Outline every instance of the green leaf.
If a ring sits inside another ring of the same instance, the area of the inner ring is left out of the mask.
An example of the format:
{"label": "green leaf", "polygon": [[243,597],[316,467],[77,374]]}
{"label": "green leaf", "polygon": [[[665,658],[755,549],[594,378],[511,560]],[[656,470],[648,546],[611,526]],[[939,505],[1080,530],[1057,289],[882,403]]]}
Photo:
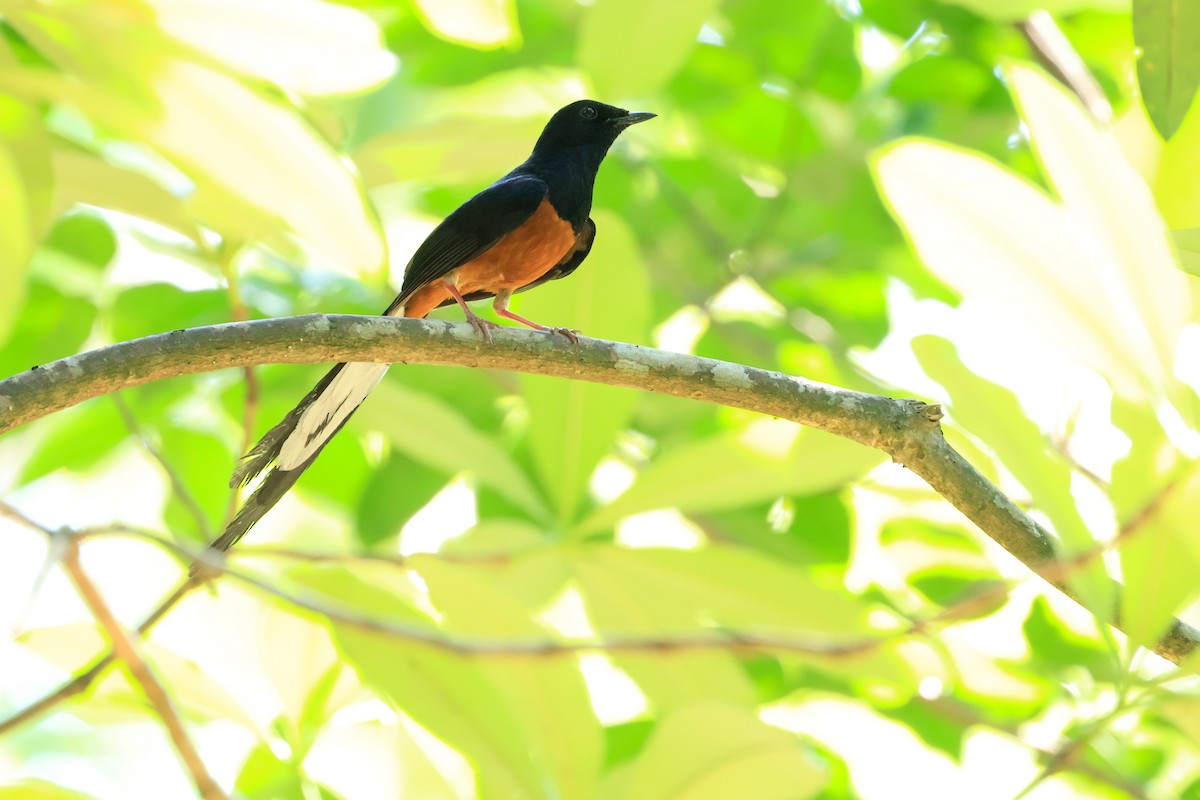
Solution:
{"label": "green leaf", "polygon": [[1193,275],[1200,276],[1200,228],[1192,228],[1183,230],[1175,230],[1170,232],[1175,249],[1180,268]]}
{"label": "green leaf", "polygon": [[664,797],[685,800],[725,800],[732,797],[751,797],[761,800],[799,800],[817,795],[825,785],[826,777],[813,766],[805,749],[794,736],[762,722],[752,710],[716,702],[700,702],[676,710],[659,723],[642,753],[633,763],[625,785],[626,792],[614,795],[622,800],[659,800]]}
{"label": "green leaf", "polygon": [[447,485],[452,475],[440,470],[430,469],[414,463],[406,457],[393,457],[371,473],[357,508],[356,529],[358,539],[365,545],[372,546],[397,534],[405,523]]}
{"label": "green leaf", "polygon": [[59,219],[47,236],[42,245],[43,252],[52,251],[67,257],[91,271],[98,272],[111,262],[117,251],[116,237],[110,225],[95,213],[76,213]]}
{"label": "green leaf", "polygon": [[[210,532],[218,532],[231,494],[225,477],[231,474],[235,463],[233,455],[222,438],[209,432],[188,427],[189,420],[183,419],[154,425],[154,421],[138,420],[144,426],[152,426],[158,431],[160,452],[178,480],[194,500],[202,517],[207,520]],[[201,541],[205,537],[190,503],[186,502],[175,487],[173,479],[168,475],[164,475],[167,487],[164,519],[172,533],[186,533]]]}
{"label": "green leaf", "polygon": [[[971,535],[965,530],[939,525],[917,518],[904,518],[888,522],[880,532],[879,538],[886,558],[904,575],[907,583],[931,601],[945,607],[979,594],[980,587],[997,579],[996,569],[978,541],[979,534]],[[984,603],[973,603],[956,609],[955,619],[977,618],[991,614],[1006,603],[1008,598],[1004,593],[997,593]]]}
{"label": "green leaf", "polygon": [[1164,139],[1171,139],[1190,109],[1200,84],[1200,3],[1195,0],[1134,0],[1132,12],[1134,41],[1141,53],[1137,60],[1137,76],[1142,101],[1155,127]]}
{"label": "green leaf", "polygon": [[[523,375],[520,379],[531,417],[530,446],[541,480],[557,512],[558,522],[565,528],[577,518],[588,479],[597,463],[609,452],[618,433],[625,427],[639,396],[634,390],[554,377]],[[646,270],[629,226],[613,213],[597,211],[593,217],[598,228],[594,248],[585,262],[568,278],[548,284],[520,297],[515,312],[544,324],[581,329],[584,335],[628,342],[646,341],[649,324],[649,288]]]}
{"label": "green leaf", "polygon": [[952,714],[940,714],[935,710],[936,706],[929,701],[919,698],[913,698],[903,705],[892,707],[887,706],[877,709],[883,715],[908,727],[924,742],[932,748],[942,751],[955,761],[960,762],[962,758],[963,744],[967,731],[967,724],[956,722]]}
{"label": "green leaf", "polygon": [[694,47],[702,25],[715,14],[719,4],[714,0],[696,0],[684,4],[671,0],[600,0],[587,11],[581,26],[577,50],[577,62],[589,76],[599,95],[611,99],[652,95],[667,83],[683,65]]}
{"label": "green leaf", "polygon": [[1115,652],[1101,642],[1098,636],[1087,637],[1068,627],[1055,613],[1045,598],[1040,597],[1035,599],[1021,629],[1029,645],[1031,667],[1042,674],[1067,672],[1081,666],[1087,669],[1092,678],[1098,681],[1117,681],[1121,678],[1122,668]]}
{"label": "green leaf", "polygon": [[841,489],[797,497],[781,497],[769,502],[736,507],[727,511],[703,512],[701,522],[704,529],[716,538],[733,543],[739,543],[789,562],[834,567],[841,571],[847,566],[852,546],[852,525],[850,499]]}
{"label": "green leaf", "polygon": [[23,132],[36,123],[31,119],[32,114],[23,104],[11,98],[0,95],[0,206],[4,211],[0,216],[0,343],[6,341],[11,333],[25,297],[25,281],[26,269],[33,252],[40,225],[36,200],[32,193],[37,188],[29,184],[18,153],[10,147],[7,140],[15,136],[24,136]]}
{"label": "green leaf", "polygon": [[306,800],[304,786],[305,782],[300,773],[299,764],[284,762],[273,753],[268,745],[262,744],[252,750],[238,773],[238,780],[234,781],[234,788],[238,793],[254,800]]}
{"label": "green leaf", "polygon": [[580,532],[604,530],[626,516],[664,507],[674,507],[687,513],[724,510],[786,496],[802,496],[835,490],[864,474],[884,458],[880,452],[832,434],[778,420],[756,420],[743,432],[713,436],[669,450],[639,473],[629,490],[598,510],[577,527]]}
{"label": "green leaf", "polygon": [[112,334],[115,340],[122,341],[191,327],[218,324],[229,320],[228,300],[224,291],[215,289],[209,290],[187,291],[166,283],[154,283],[130,287],[119,294],[112,306],[109,315]]}
{"label": "green leaf", "polygon": [[128,432],[121,419],[114,404],[106,398],[99,398],[91,402],[61,412],[46,422],[51,426],[51,430],[38,444],[36,451],[22,467],[16,485],[26,484],[60,469],[82,473],[95,465],[128,437]]}
{"label": "green leaf", "polygon": [[352,423],[355,427],[382,431],[398,451],[429,468],[451,474],[470,471],[480,483],[491,487],[535,518],[544,518],[547,513],[544,503],[534,489],[525,472],[499,444],[495,438],[476,429],[456,410],[446,403],[430,395],[407,388],[393,381],[384,381],[373,391],[371,399],[357,412]]}

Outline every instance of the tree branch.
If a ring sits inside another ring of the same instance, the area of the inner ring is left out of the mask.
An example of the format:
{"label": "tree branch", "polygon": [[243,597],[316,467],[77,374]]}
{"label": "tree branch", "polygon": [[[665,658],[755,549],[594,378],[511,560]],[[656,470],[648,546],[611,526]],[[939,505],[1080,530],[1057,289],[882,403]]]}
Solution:
{"label": "tree branch", "polygon": [[123,661],[134,679],[140,686],[155,711],[162,721],[173,744],[193,782],[199,795],[206,800],[228,800],[228,795],[223,792],[208,772],[165,688],[155,675],[141,654],[131,635],[116,618],[80,563],[77,539],[73,536],[67,542],[62,563],[80,595],[96,620],[105,630],[111,642],[114,654]]}
{"label": "tree branch", "polygon": [[[64,359],[0,381],[0,433],[82,401],[123,388],[187,374],[267,363],[313,363],[347,361],[418,363],[512,370],[635,388],[756,411],[817,428],[884,451],[919,476],[987,534],[1034,571],[1073,597],[1070,587],[1054,576],[1054,539],[944,441],[939,424],[941,408],[912,400],[899,400],[844,389],[747,366],[615,342],[582,338],[577,346],[541,333],[507,328],[495,331],[493,346],[483,345],[468,325],[443,321],[333,315],[308,315],[182,330],[121,343]],[[1200,645],[1200,632],[1178,621],[1153,649],[1176,664]]]}

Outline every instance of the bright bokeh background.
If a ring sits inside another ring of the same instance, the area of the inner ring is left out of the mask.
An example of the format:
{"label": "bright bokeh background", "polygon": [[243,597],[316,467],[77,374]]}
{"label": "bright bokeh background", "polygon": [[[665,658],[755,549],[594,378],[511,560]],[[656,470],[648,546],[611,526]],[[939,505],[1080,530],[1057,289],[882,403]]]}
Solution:
{"label": "bright bokeh background", "polygon": [[[1111,125],[1044,73],[1019,26],[1036,4],[1015,0],[599,0],[324,2],[313,0],[0,0],[0,377],[108,342],[235,319],[321,312],[378,313],[389,301],[412,251],[446,212],[523,160],[550,112],[584,95],[660,116],[626,133],[605,162],[596,189],[597,246],[578,273],[516,300],[517,313],[593,335],[750,364],[840,386],[946,404],[948,440],[1057,536],[1064,554],[1095,554],[1067,577],[1086,609],[1046,586],[884,454],[779,420],[620,388],[410,364],[395,369],[299,484],[235,551],[230,564],[291,596],[470,642],[519,645],[742,632],[800,646],[457,656],[400,637],[362,633],[228,577],[186,597],[144,644],[221,786],[243,798],[947,798],[1200,797],[1200,694],[1193,676],[1144,651],[1177,615],[1197,621],[1197,355],[1193,270],[1200,124],[1192,113],[1165,145],[1137,98],[1130,4],[1119,0],[1047,0],[1046,7],[1113,110]],[[48,528],[131,525],[195,548],[219,531],[234,505],[226,480],[243,448],[290,409],[327,367],[273,366],[220,373],[171,380],[90,401],[0,438],[0,500]],[[184,798],[195,794],[157,719],[122,670],[113,669],[84,694],[0,738],[0,798]],[[0,715],[11,715],[84,668],[107,644],[39,533],[0,518]],[[122,621],[135,626],[183,577],[188,565],[148,540],[101,533],[83,543],[83,562]],[[818,653],[835,643],[863,643],[852,657]],[[1108,628],[1115,602],[1129,637]]]}

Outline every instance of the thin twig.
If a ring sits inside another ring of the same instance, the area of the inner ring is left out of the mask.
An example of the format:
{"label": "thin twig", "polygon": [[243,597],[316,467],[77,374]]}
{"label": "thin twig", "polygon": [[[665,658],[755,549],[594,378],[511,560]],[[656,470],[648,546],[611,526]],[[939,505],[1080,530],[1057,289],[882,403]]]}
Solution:
{"label": "thin twig", "polygon": [[1094,120],[1102,124],[1111,122],[1113,115],[1112,107],[1095,77],[1050,14],[1043,10],[1036,10],[1018,26],[1046,67],[1066,86],[1075,93]]}
{"label": "thin twig", "polygon": [[107,633],[116,656],[124,663],[163,723],[174,746],[201,797],[207,800],[228,800],[228,796],[212,778],[184,727],[181,719],[167,691],[142,656],[132,637],[115,617],[80,562],[77,537],[69,537],[62,561],[63,566],[93,616]]}
{"label": "thin twig", "polygon": [[[114,654],[110,651],[97,659],[91,666],[51,692],[0,721],[0,736],[43,715],[59,704],[86,691],[114,661]],[[181,599],[200,583],[193,581],[185,581],[179,585],[156,606],[137,628],[137,633],[142,636],[149,632]],[[29,529],[47,536],[53,541],[57,536],[57,532],[35,521],[4,501],[0,501],[0,517],[5,517]]]}

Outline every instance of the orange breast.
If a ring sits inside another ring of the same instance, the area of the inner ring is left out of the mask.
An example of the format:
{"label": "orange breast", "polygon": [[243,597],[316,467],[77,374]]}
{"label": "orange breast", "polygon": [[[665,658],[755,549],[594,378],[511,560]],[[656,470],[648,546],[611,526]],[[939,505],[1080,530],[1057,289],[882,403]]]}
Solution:
{"label": "orange breast", "polygon": [[[559,263],[575,244],[576,236],[569,223],[560,218],[546,198],[527,221],[482,255],[455,270],[458,291],[464,296],[477,291],[496,293],[504,289],[515,290],[536,280]],[[442,281],[438,280],[417,291],[405,304],[405,317],[423,317],[451,296]]]}

